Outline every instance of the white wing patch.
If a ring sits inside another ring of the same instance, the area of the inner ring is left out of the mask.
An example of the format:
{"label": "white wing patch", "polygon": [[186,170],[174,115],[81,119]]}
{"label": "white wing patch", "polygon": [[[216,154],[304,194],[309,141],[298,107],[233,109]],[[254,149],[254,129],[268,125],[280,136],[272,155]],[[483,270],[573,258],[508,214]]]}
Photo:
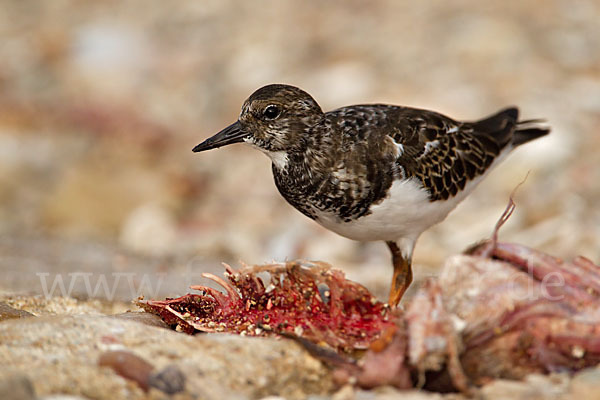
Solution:
{"label": "white wing patch", "polygon": [[393,142],[397,149],[397,158],[401,157],[403,155],[404,151],[404,147],[402,144],[398,143],[394,140],[392,139]]}
{"label": "white wing patch", "polygon": [[438,140],[433,140],[435,141],[427,142],[425,145],[424,152],[418,157],[420,158],[426,155],[434,149],[438,147],[439,147],[440,144]]}

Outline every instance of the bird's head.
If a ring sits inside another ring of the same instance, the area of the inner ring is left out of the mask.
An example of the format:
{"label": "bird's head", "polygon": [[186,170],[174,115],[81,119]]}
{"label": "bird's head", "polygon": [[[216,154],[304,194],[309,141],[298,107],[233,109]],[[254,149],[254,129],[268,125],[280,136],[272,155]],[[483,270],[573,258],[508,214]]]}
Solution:
{"label": "bird's head", "polygon": [[308,130],[322,119],[324,115],[319,105],[309,94],[294,86],[279,84],[271,84],[263,87],[254,92],[244,103],[238,121],[224,129],[195,147],[193,151],[198,152],[212,149],[235,143],[244,142],[257,147],[272,158],[279,155],[288,153],[301,148]]}

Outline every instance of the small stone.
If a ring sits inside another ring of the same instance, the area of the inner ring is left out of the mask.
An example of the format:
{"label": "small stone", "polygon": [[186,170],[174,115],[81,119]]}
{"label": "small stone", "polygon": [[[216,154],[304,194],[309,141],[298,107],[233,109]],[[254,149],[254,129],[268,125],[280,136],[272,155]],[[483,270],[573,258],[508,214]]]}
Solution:
{"label": "small stone", "polygon": [[5,320],[19,318],[30,317],[34,315],[26,311],[13,308],[7,304],[2,302],[0,305],[0,322]]}
{"label": "small stone", "polygon": [[36,399],[35,391],[33,385],[27,376],[23,375],[13,375],[15,376],[10,376],[6,379],[0,380],[0,399],[5,400],[32,400]]}
{"label": "small stone", "polygon": [[335,393],[333,395],[331,400],[354,400],[355,396],[355,392],[353,386],[351,385],[345,385]]}
{"label": "small stone", "polygon": [[150,313],[144,312],[135,312],[129,311],[124,313],[112,315],[111,317],[115,318],[135,321],[146,325],[151,326],[165,328],[169,328],[168,324],[167,324],[158,316]]}
{"label": "small stone", "polygon": [[184,391],[186,378],[182,371],[178,367],[171,365],[163,369],[157,373],[151,375],[148,382],[150,386],[158,389],[168,394],[173,394]]}
{"label": "small stone", "polygon": [[119,375],[127,379],[135,382],[146,392],[149,388],[150,375],[154,367],[145,360],[131,352],[127,351],[108,351],[101,354],[98,363],[101,366],[105,366],[111,368]]}

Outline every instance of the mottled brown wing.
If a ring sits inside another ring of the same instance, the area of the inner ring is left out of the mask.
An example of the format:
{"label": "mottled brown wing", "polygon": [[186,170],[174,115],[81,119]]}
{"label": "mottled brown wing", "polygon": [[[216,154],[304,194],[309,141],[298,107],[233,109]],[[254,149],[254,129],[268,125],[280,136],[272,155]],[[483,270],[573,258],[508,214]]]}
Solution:
{"label": "mottled brown wing", "polygon": [[437,113],[421,110],[401,109],[397,115],[396,128],[391,136],[401,149],[397,162],[404,171],[405,177],[416,177],[429,192],[431,201],[445,200],[463,190],[467,182],[484,173],[491,165],[494,160],[511,141],[513,133],[517,124],[518,112],[514,107],[502,111],[486,119],[472,123],[458,122]]}

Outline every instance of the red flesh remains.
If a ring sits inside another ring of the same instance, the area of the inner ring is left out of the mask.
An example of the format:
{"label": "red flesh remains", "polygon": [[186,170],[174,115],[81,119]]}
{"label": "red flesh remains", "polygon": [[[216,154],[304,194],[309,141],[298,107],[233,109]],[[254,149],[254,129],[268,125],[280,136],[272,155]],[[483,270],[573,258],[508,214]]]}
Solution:
{"label": "red flesh remains", "polygon": [[[228,282],[209,273],[204,276],[218,283],[226,290],[227,294],[205,286],[192,286],[192,289],[199,290],[202,294],[189,294],[176,299],[140,301],[139,305],[147,311],[160,315],[169,325],[177,325],[188,334],[195,331],[216,332],[230,332],[254,336],[272,333],[284,333],[296,335],[317,343],[325,343],[336,349],[347,350],[366,348],[386,329],[394,326],[391,309],[370,294],[367,289],[356,283],[346,280],[342,272],[322,263],[304,264],[290,262],[284,265],[280,264],[251,267],[244,267],[237,271],[226,265],[225,275]],[[270,275],[269,282],[264,283],[257,275],[266,272]]]}

